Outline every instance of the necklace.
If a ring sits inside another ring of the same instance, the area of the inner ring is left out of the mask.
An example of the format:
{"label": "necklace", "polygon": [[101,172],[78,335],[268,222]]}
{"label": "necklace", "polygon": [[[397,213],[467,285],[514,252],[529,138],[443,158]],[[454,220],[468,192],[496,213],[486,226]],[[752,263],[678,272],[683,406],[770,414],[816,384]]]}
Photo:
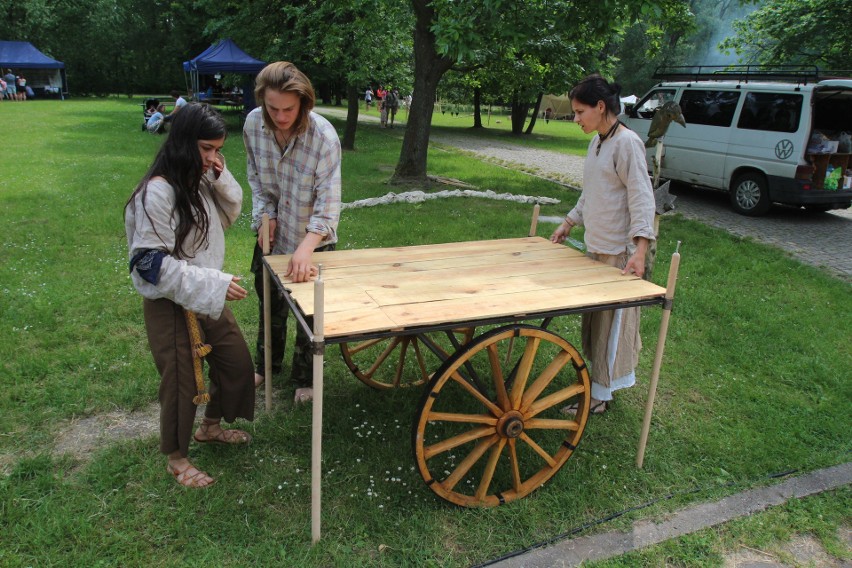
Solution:
{"label": "necklace", "polygon": [[[287,149],[293,137],[293,134],[285,135],[282,131],[278,131],[275,136],[276,140],[279,144],[280,147],[283,151]],[[280,134],[280,140],[279,137],[279,132]]]}
{"label": "necklace", "polygon": [[616,120],[614,123],[606,133],[607,134],[599,135],[599,141],[596,148],[596,156],[600,155],[599,154],[602,143],[612,135],[616,130],[618,126],[622,124],[620,120]]}

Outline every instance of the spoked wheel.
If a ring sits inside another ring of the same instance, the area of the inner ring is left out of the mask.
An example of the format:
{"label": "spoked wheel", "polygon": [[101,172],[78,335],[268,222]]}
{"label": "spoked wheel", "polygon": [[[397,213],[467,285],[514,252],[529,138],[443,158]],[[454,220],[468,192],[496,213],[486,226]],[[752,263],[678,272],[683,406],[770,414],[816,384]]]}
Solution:
{"label": "spoked wheel", "polygon": [[[492,507],[524,497],[550,479],[570,457],[580,440],[589,414],[590,392],[589,375],[582,357],[572,345],[552,332],[528,325],[511,325],[490,331],[458,351],[437,371],[424,395],[414,423],[413,438],[415,462],[428,486],[443,499],[466,507]],[[577,404],[576,415],[565,414],[562,409],[571,404]]]}
{"label": "spoked wheel", "polygon": [[341,350],[345,363],[357,378],[374,389],[388,389],[422,385],[430,379],[435,369],[461,346],[470,341],[475,331],[474,327],[456,329],[442,333],[434,332],[428,335],[405,335],[341,344]]}

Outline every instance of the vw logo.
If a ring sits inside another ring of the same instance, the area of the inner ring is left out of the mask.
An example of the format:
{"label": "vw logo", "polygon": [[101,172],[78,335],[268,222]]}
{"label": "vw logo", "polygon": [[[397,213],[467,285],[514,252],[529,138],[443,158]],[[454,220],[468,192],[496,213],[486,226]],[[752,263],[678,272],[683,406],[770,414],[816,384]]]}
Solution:
{"label": "vw logo", "polygon": [[778,159],[784,160],[790,157],[793,153],[794,147],[792,141],[788,139],[783,139],[776,144],[775,149],[775,154]]}

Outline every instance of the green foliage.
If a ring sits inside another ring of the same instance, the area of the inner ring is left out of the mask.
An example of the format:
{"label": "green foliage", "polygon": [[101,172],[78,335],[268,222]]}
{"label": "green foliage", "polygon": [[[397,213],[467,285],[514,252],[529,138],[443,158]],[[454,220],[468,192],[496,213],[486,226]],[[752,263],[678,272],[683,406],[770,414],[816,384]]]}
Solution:
{"label": "green foliage", "polygon": [[813,65],[825,69],[848,70],[852,61],[852,45],[849,41],[846,23],[852,10],[852,0],[767,0],[758,10],[734,24],[736,36],[727,39],[721,44],[724,49],[735,52],[746,62],[774,65],[796,64]]}

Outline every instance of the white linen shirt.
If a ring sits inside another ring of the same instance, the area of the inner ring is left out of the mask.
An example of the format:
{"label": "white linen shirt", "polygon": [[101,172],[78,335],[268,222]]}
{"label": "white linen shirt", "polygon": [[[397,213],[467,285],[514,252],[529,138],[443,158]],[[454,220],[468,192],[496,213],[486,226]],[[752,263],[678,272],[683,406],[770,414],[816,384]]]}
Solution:
{"label": "white linen shirt", "polygon": [[584,239],[589,252],[617,255],[633,249],[633,238],[642,237],[652,240],[656,239],[653,227],[655,208],[653,190],[647,168],[644,145],[638,135],[628,128],[622,127],[601,145],[600,153],[596,155],[599,134],[591,140],[584,164],[583,190],[576,206],[566,216],[574,225],[585,225]]}
{"label": "white linen shirt", "polygon": [[208,240],[202,249],[197,230],[191,230],[184,242],[184,250],[194,257],[187,259],[178,259],[173,256],[177,218],[175,210],[175,195],[172,186],[161,177],[149,181],[143,203],[143,192],[138,193],[125,211],[125,227],[129,248],[129,260],[141,250],[156,249],[166,253],[161,266],[158,283],[154,285],[143,279],[134,268],[130,273],[135,288],[143,297],[151,300],[167,298],[188,310],[218,319],[224,309],[226,293],[233,276],[222,271],[225,251],[224,230],[236,220],[240,212],[243,196],[241,187],[228,170],[224,168],[218,179],[209,170],[203,177],[200,190],[203,203],[209,218]]}
{"label": "white linen shirt", "polygon": [[272,250],[272,254],[292,254],[301,243],[308,231],[324,236],[320,246],[336,243],[341,204],[341,148],[338,134],[329,121],[314,112],[309,112],[309,126],[304,133],[294,138],[283,151],[277,143],[273,132],[267,129],[263,121],[262,108],[258,107],[247,116],[243,131],[247,157],[247,178],[252,191],[252,228],[258,231],[263,213],[278,221]]}

